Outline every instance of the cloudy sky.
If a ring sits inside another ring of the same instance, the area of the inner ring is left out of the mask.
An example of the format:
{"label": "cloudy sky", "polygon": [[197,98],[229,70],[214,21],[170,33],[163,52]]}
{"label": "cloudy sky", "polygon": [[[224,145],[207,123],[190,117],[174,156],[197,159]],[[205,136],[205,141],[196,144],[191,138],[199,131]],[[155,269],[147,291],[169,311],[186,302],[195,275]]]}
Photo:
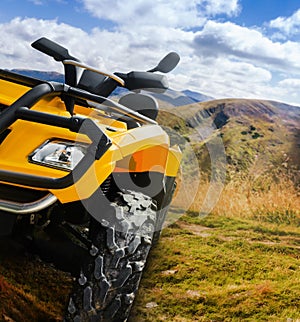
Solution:
{"label": "cloudy sky", "polygon": [[206,94],[217,98],[228,97],[265,98],[300,105],[300,2],[295,0],[115,0],[2,0],[0,4],[0,68],[17,68],[62,71],[61,65],[31,48],[30,43],[40,37],[45,36],[69,48],[70,53],[89,65],[108,71],[126,72],[132,70],[148,70],[169,51],[177,51],[181,57],[180,65],[169,75],[170,84],[173,89],[180,90],[188,89]]}

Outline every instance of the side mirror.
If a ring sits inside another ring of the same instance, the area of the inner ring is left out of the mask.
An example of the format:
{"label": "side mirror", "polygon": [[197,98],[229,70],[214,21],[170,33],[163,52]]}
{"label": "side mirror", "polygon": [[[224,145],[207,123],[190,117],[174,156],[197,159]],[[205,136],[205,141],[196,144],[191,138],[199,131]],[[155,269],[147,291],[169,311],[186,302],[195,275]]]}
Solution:
{"label": "side mirror", "polygon": [[158,71],[163,73],[167,73],[173,70],[177,65],[179,63],[180,57],[176,52],[171,52],[165,56],[158,64],[157,66],[150,70],[147,71],[150,72],[154,72]]}

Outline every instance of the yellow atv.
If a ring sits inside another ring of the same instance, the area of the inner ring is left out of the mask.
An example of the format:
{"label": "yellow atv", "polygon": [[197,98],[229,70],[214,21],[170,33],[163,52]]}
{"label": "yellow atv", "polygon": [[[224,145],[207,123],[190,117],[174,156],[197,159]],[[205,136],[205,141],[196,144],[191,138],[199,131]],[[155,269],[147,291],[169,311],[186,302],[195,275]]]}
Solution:
{"label": "yellow atv", "polygon": [[[5,70],[0,71],[0,235],[11,235],[25,243],[42,258],[73,274],[75,282],[66,306],[65,321],[124,321],[128,318],[150,247],[158,239],[175,187],[175,179],[179,166],[181,154],[177,147],[171,147],[168,135],[155,121],[158,112],[157,103],[151,95],[141,93],[141,89],[164,91],[169,87],[166,77],[160,73],[170,72],[178,63],[180,57],[172,51],[154,68],[146,72],[116,73],[112,74],[100,71],[84,64],[69,54],[67,49],[46,38],[42,38],[31,44],[34,48],[63,63],[65,71],[65,83],[49,82],[21,75]],[[117,101],[107,98],[118,86],[130,90]]]}

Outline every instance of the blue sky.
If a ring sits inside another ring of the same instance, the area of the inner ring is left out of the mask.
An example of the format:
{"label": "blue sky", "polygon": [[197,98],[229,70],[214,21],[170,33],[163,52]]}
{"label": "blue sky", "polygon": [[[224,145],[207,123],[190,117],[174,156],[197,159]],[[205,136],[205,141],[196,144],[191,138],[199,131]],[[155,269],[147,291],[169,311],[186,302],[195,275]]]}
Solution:
{"label": "blue sky", "polygon": [[300,8],[299,2],[296,0],[241,0],[242,9],[239,15],[234,18],[233,21],[241,25],[252,26],[256,25],[259,26],[280,16],[290,16],[296,11]]}
{"label": "blue sky", "polygon": [[128,1],[116,0],[2,0],[0,4],[0,68],[19,68],[62,71],[62,67],[46,56],[36,52],[30,47],[30,43],[40,37],[45,36],[69,48],[71,53],[86,63],[107,71],[124,71],[149,69],[169,51],[177,51],[181,56],[181,63],[169,76],[171,87],[177,90],[190,89],[218,98],[225,97],[238,97],[270,99],[300,105],[300,2],[295,0],[164,0],[157,1],[143,0]]}

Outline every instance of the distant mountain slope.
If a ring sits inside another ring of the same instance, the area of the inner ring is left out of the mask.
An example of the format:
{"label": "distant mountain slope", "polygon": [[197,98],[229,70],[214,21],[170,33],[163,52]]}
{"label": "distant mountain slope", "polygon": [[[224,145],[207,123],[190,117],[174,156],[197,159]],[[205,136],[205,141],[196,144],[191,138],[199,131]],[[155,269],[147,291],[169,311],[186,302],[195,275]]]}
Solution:
{"label": "distant mountain slope", "polygon": [[208,101],[213,99],[213,97],[206,96],[206,95],[188,90],[181,91],[177,91],[170,89],[162,93],[158,94],[154,94],[152,95],[158,98],[158,99],[171,105],[175,107],[187,105],[200,102]]}
{"label": "distant mountain slope", "polygon": [[196,102],[200,102],[212,100],[214,99],[213,97],[202,94],[201,93],[189,90],[185,90],[181,92],[183,93],[188,97],[192,99]]}
{"label": "distant mountain slope", "polygon": [[10,71],[17,73],[27,76],[43,80],[51,81],[64,82],[64,75],[61,74],[56,72],[49,72],[33,70],[19,69],[13,69]]}
{"label": "distant mountain slope", "polygon": [[210,157],[204,143],[214,139],[217,135],[221,137],[225,148],[227,160],[227,170],[228,178],[253,178],[253,186],[258,180],[260,186],[276,179],[276,175],[284,173],[300,184],[300,167],[299,163],[300,157],[300,107],[292,106],[285,104],[271,101],[244,99],[220,99],[178,107],[174,109],[167,107],[159,114],[159,121],[172,128],[180,131],[183,136],[189,139],[200,162],[200,168],[206,175],[210,175]]}
{"label": "distant mountain slope", "polygon": [[[146,93],[151,95],[158,99],[160,101],[174,107],[192,104],[195,103],[211,100],[213,99],[212,97],[199,93],[188,90],[181,91],[177,91],[170,89],[169,89],[162,93],[155,93],[155,91],[147,91],[146,89]],[[125,93],[129,91],[123,88],[119,87],[113,92],[113,95],[118,96],[124,95]]]}

